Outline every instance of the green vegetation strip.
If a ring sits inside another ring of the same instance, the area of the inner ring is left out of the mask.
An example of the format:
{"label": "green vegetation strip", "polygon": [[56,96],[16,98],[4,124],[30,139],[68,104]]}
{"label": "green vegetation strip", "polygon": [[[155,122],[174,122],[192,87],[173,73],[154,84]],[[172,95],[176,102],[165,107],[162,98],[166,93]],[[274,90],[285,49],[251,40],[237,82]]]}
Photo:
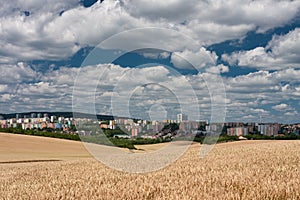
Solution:
{"label": "green vegetation strip", "polygon": [[69,134],[53,132],[48,132],[33,130],[26,130],[15,128],[8,128],[4,129],[0,128],[0,132],[3,132],[17,134],[29,135],[36,136],[41,136],[54,138],[65,139],[71,140],[80,141],[80,137],[76,134]]}

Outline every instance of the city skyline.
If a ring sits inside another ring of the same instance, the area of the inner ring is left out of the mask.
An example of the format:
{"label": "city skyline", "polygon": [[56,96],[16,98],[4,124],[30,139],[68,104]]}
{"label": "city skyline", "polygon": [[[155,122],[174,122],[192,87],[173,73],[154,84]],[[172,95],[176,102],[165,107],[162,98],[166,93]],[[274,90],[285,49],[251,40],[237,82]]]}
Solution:
{"label": "city skyline", "polygon": [[[188,116],[183,113],[178,113],[176,117],[174,118],[166,118],[161,120],[155,119],[151,119],[149,120],[141,118],[134,118],[123,116],[104,115],[96,114],[96,115],[88,113],[75,113],[75,117],[73,112],[53,112],[41,111],[37,111],[36,112],[32,112],[10,113],[0,113],[0,120],[19,119],[41,118],[41,119],[46,117],[47,118],[52,119],[49,117],[55,117],[56,120],[60,117],[74,119],[78,118],[77,119],[106,120],[130,119],[139,120],[151,121],[154,122],[154,121],[167,123],[171,123],[192,122],[205,122],[208,124],[213,123],[215,122],[211,122],[207,119],[203,119],[191,120],[188,119]],[[300,122],[289,123],[285,123],[278,121],[264,121],[263,118],[259,117],[258,116],[257,120],[251,121],[228,121],[220,122],[220,124],[240,123],[249,124],[253,123],[260,124],[300,124]]]}
{"label": "city skyline", "polygon": [[195,137],[204,136],[213,132],[224,135],[241,137],[241,139],[247,139],[242,136],[259,136],[278,137],[299,136],[300,123],[294,124],[268,123],[250,123],[238,122],[216,123],[211,123],[207,121],[189,121],[188,116],[181,113],[177,115],[177,120],[166,120],[160,121],[154,120],[150,121],[141,119],[119,118],[104,119],[94,118],[96,119],[87,118],[83,115],[75,119],[72,117],[63,117],[68,113],[62,113],[58,114],[54,113],[30,113],[30,116],[18,114],[11,118],[7,117],[4,119],[0,115],[0,128],[3,130],[18,130],[22,129],[24,131],[32,130],[37,131],[44,131],[76,135],[90,135],[91,133],[98,134],[104,133],[108,134],[107,130],[112,130],[110,137],[124,138],[142,138],[153,139],[171,137]]}

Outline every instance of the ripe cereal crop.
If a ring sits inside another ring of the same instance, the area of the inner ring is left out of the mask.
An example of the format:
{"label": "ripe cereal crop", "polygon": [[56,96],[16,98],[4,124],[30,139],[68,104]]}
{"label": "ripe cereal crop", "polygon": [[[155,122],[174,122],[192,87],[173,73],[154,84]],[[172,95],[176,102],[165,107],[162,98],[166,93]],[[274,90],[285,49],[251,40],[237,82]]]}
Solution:
{"label": "ripe cereal crop", "polygon": [[[217,144],[213,150],[204,158],[199,158],[199,152],[200,144],[194,143],[184,155],[175,162],[161,170],[143,174],[131,174],[111,169],[88,155],[85,149],[80,147],[82,143],[78,142],[71,144],[67,142],[66,148],[73,148],[74,154],[66,149],[67,154],[55,155],[49,153],[34,155],[45,162],[40,162],[31,158],[32,162],[17,162],[20,157],[16,157],[13,162],[9,162],[7,157],[1,157],[0,172],[0,199],[300,199],[300,141],[245,141]],[[1,154],[5,154],[8,150],[3,143],[0,143]],[[46,139],[53,143],[59,140]],[[145,149],[151,149],[151,146],[145,146]]]}

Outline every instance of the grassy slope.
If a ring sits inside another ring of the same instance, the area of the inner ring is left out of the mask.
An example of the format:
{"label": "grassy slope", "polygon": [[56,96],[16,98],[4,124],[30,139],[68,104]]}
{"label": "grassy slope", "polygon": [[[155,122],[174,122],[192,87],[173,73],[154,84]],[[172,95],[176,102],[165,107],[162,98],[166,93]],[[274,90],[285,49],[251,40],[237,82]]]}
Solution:
{"label": "grassy slope", "polygon": [[0,133],[0,162],[18,161],[41,160],[67,160],[76,158],[81,157],[90,157],[89,153],[85,149],[82,143],[77,141],[65,140],[43,137],[4,133]]}

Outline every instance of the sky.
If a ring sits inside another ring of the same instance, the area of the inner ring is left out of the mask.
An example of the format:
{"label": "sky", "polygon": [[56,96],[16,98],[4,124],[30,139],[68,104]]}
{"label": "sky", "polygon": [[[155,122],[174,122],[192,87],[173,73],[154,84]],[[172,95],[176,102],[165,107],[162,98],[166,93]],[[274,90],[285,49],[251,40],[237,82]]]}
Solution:
{"label": "sky", "polygon": [[269,122],[292,123],[300,122],[300,1],[282,0],[216,0],[212,1],[202,0],[183,1],[179,0],[87,0],[67,0],[63,1],[53,0],[17,0],[9,1],[1,0],[0,11],[0,113],[56,111],[74,111],[157,120],[176,119],[176,114],[183,113],[188,115],[190,120],[208,120],[214,122],[231,121],[254,122]]}

